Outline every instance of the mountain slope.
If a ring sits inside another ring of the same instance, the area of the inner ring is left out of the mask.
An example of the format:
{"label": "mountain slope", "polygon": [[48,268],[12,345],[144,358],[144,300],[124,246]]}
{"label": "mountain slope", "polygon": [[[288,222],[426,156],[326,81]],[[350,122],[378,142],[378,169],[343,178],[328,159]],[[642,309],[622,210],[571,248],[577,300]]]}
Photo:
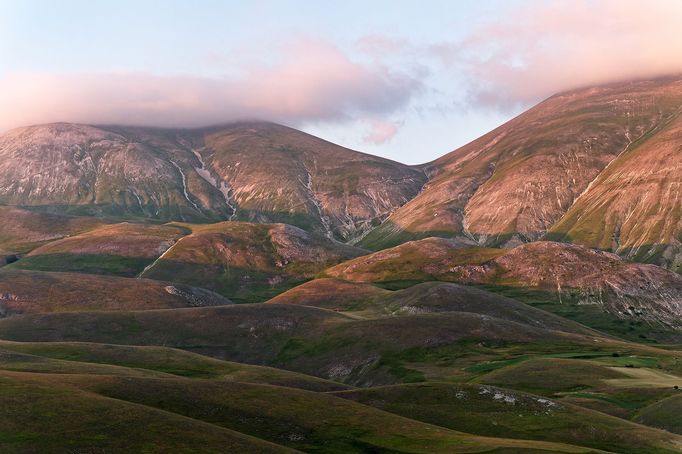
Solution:
{"label": "mountain slope", "polygon": [[633,145],[629,149],[610,164],[551,230],[550,237],[613,251],[634,260],[651,262],[667,266],[677,270],[682,269],[682,239],[682,154],[682,105],[676,115],[653,132]]}
{"label": "mountain slope", "polygon": [[[277,125],[252,123],[221,128],[207,133],[204,140],[206,148],[198,151],[204,158],[208,166],[230,184],[234,192],[234,198],[240,210],[239,219],[284,222],[305,227],[306,221],[321,226],[324,232],[342,239],[350,239],[366,230],[416,195],[425,181],[425,176],[422,172],[388,160],[352,151],[289,128]],[[301,217],[301,222],[293,222]]]}
{"label": "mountain slope", "polygon": [[293,129],[271,123],[240,123],[227,126],[193,130],[180,130],[121,127],[100,127],[72,124],[52,124],[16,129],[0,136],[0,203],[8,205],[27,205],[82,214],[173,220],[211,221],[234,219],[291,223],[342,239],[349,239],[361,234],[414,196],[425,181],[423,172],[395,162],[349,150]]}
{"label": "mountain slope", "polygon": [[555,95],[481,138],[423,167],[432,178],[419,195],[391,215],[385,223],[367,236],[362,243],[365,247],[382,248],[411,239],[432,236],[456,237],[483,245],[517,244],[521,241],[538,239],[557,222],[608,164],[659,130],[678,113],[682,100],[682,79],[676,78],[620,83],[571,91]]}

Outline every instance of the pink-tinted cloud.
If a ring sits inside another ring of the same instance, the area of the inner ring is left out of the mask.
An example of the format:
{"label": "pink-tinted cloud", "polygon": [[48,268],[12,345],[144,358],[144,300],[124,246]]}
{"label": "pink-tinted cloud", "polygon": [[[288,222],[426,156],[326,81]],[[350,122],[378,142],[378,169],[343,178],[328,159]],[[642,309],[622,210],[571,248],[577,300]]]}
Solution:
{"label": "pink-tinted cloud", "polygon": [[390,122],[379,120],[371,120],[369,126],[369,131],[363,138],[363,142],[377,145],[381,145],[388,142],[397,134],[402,123],[398,122]]}
{"label": "pink-tinted cloud", "polygon": [[197,126],[246,119],[258,118],[293,124],[306,121],[341,120],[358,116],[374,116],[388,114],[404,107],[421,88],[421,82],[410,74],[393,70],[376,62],[369,64],[356,63],[334,45],[318,40],[298,38],[272,51],[278,56],[276,63],[255,65],[239,68],[240,76],[219,78],[175,77],[136,73],[60,74],[11,73],[0,77],[0,129],[23,125],[57,121],[153,125],[158,126]]}
{"label": "pink-tinted cloud", "polygon": [[556,1],[529,0],[520,8],[477,27],[461,42],[433,44],[429,52],[453,70],[465,73],[470,82],[470,94],[474,105],[509,107],[530,104],[561,90],[612,81],[682,73],[682,40],[679,35],[682,22],[682,0],[560,0]]}

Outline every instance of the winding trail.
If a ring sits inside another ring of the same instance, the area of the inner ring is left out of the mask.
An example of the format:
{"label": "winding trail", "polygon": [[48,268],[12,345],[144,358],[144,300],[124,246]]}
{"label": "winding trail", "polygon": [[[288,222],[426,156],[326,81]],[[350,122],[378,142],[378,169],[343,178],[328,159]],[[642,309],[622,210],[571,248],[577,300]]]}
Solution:
{"label": "winding trail", "polygon": [[172,248],[182,240],[182,238],[181,238],[176,241],[170,244],[162,254],[151,263],[144,268],[135,278],[139,279],[143,278],[144,274],[152,268],[161,260],[167,255]]}

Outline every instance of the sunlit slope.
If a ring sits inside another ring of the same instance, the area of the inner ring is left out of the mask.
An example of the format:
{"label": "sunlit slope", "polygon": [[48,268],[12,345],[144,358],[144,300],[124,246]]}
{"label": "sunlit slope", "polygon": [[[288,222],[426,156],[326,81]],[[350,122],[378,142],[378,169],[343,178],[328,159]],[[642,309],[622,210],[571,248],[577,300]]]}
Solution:
{"label": "sunlit slope", "polygon": [[[619,155],[626,154],[642,141],[660,134],[668,122],[678,114],[682,98],[682,81],[678,77],[648,81],[627,82],[576,90],[555,95],[502,126],[471,143],[423,167],[432,178],[420,194],[390,216],[388,220],[363,240],[363,245],[372,248],[383,248],[411,239],[437,235],[465,239],[483,245],[512,244],[541,237],[564,215],[595,178]],[[649,178],[646,169],[666,162],[665,167],[674,166],[675,159],[667,160],[662,156],[640,168],[642,178]],[[632,222],[647,223],[646,212],[641,212],[639,217],[633,216]],[[642,192],[636,189],[627,193],[635,200]],[[661,195],[674,198],[674,193],[662,189]]]}
{"label": "sunlit slope", "polygon": [[634,260],[660,264],[679,271],[682,263],[680,256],[680,239],[682,232],[682,158],[679,153],[682,146],[682,106],[676,116],[668,120],[641,140],[632,144],[631,148],[610,164],[551,230],[550,237],[612,251]]}

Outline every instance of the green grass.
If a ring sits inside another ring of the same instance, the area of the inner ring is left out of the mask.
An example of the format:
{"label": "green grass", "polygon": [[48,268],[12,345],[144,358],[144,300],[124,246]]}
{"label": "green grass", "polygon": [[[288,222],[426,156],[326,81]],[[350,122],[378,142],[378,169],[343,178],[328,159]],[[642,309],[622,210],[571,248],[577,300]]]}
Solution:
{"label": "green grass", "polygon": [[114,380],[83,382],[78,385],[102,395],[154,407],[308,452],[316,453],[387,452],[435,453],[444,452],[486,452],[497,447],[512,446],[517,442],[519,448],[541,448],[533,442],[478,438],[387,413],[331,395],[264,385],[187,380]]}
{"label": "green grass", "polygon": [[465,368],[464,370],[471,373],[476,374],[480,374],[489,372],[515,364],[528,359],[528,356],[522,356],[517,358],[505,360],[495,361],[480,363],[476,365]]}
{"label": "green grass", "polygon": [[25,257],[7,266],[8,269],[13,269],[43,271],[76,272],[91,274],[110,275],[125,277],[134,277],[142,271],[154,259],[101,254],[86,254],[52,253],[48,254]]}
{"label": "green grass", "polygon": [[20,371],[31,371],[49,373],[86,373],[114,375],[126,373],[143,376],[147,375],[158,376],[155,372],[189,378],[232,380],[256,383],[264,383],[320,391],[347,389],[347,386],[298,373],[274,368],[224,361],[185,351],[163,347],[151,347],[129,346],[86,343],[23,343],[0,341],[0,351],[24,354],[11,361],[7,360],[0,362],[0,369]]}
{"label": "green grass", "polygon": [[609,451],[647,454],[653,452],[677,452],[664,433],[594,411],[521,392],[487,386],[468,384],[427,383],[415,385],[401,385],[337,392],[336,395],[379,408],[386,411],[460,431],[495,437],[533,439],[565,442]]}
{"label": "green grass", "polygon": [[522,390],[542,395],[553,396],[563,392],[571,392],[586,389],[600,384],[603,379],[618,378],[625,377],[616,371],[590,361],[582,360],[546,358],[544,359],[533,359],[522,362],[511,367],[496,370],[481,377],[478,381],[498,386]]}
{"label": "green grass", "polygon": [[[263,369],[262,377],[271,378],[278,373],[271,369],[225,363],[169,349],[129,347],[88,344],[20,344],[3,342],[3,347],[70,359],[50,361],[72,363],[72,369],[43,370],[39,373],[7,371],[7,354],[0,355],[0,422],[3,428],[0,438],[3,452],[75,452],[97,450],[119,452],[283,452],[283,445],[308,452],[341,453],[387,452],[420,453],[493,452],[498,449],[509,450],[563,452],[588,452],[584,448],[523,440],[477,437],[380,411],[327,393],[241,381],[253,376],[254,369]],[[135,368],[119,374],[105,373],[106,368],[126,370],[127,367],[80,362],[86,360],[106,361],[154,367],[170,359],[200,365],[218,374],[229,371],[229,375],[197,378],[144,374]],[[40,356],[23,357],[27,361],[40,361]],[[236,374],[237,381],[225,379],[231,374]],[[335,390],[327,387],[318,391]]]}
{"label": "green grass", "polygon": [[270,452],[285,452],[284,448],[221,427],[151,408],[95,395],[61,385],[54,380],[48,381],[38,374],[0,375],[0,424],[2,428],[0,439],[2,451],[10,453],[37,452],[99,452],[146,453],[177,452],[182,453],[221,453],[226,451],[251,453]]}
{"label": "green grass", "polygon": [[659,428],[678,434],[682,434],[682,411],[679,410],[682,408],[682,391],[677,390],[671,397],[657,402],[644,408],[636,414],[635,420],[640,423]]}
{"label": "green grass", "polygon": [[590,305],[578,304],[582,298],[582,294],[574,293],[569,290],[562,292],[561,302],[556,293],[539,290],[501,285],[483,284],[475,287],[503,295],[584,325],[604,333],[639,343],[644,342],[656,344],[660,342],[656,339],[675,339],[680,335],[674,330],[667,330],[661,326],[653,326],[641,320],[633,319],[623,319],[606,312],[598,305]]}

